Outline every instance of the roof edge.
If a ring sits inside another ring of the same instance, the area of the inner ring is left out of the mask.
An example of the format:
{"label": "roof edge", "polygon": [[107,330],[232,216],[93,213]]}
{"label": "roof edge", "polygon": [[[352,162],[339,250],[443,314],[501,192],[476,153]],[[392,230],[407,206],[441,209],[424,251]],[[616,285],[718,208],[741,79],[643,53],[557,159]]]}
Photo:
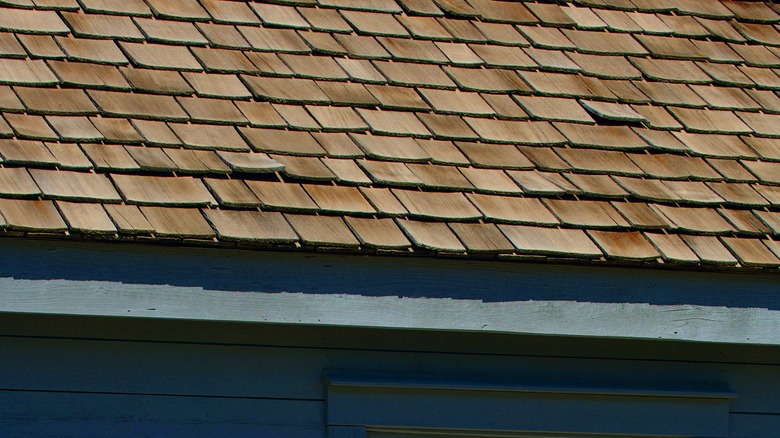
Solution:
{"label": "roof edge", "polygon": [[776,276],[709,273],[658,272],[638,269],[534,265],[446,260],[399,259],[393,263],[369,257],[180,249],[143,247],[132,251],[110,245],[7,241],[0,243],[0,312],[202,321],[422,330],[431,331],[574,336],[600,338],[662,340],[753,345],[780,345],[780,305]]}

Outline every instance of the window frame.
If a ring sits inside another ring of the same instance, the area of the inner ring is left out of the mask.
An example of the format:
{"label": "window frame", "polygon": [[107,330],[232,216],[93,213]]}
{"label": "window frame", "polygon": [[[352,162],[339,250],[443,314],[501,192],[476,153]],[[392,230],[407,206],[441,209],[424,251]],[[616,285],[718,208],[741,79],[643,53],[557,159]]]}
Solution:
{"label": "window frame", "polygon": [[432,378],[343,371],[327,371],[324,376],[326,388],[326,424],[329,438],[370,438],[370,430],[389,430],[414,434],[426,431],[446,430],[512,437],[555,438],[594,438],[606,435],[623,438],[638,437],[678,438],[683,437],[710,438],[729,438],[729,404],[735,393],[724,389],[681,384],[653,387],[619,387],[607,383],[592,385],[563,384],[474,381],[463,379]]}

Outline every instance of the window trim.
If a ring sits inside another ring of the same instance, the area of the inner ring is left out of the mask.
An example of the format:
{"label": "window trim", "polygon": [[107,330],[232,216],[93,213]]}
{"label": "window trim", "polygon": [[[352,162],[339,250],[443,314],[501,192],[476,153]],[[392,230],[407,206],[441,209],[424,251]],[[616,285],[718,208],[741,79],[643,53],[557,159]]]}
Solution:
{"label": "window trim", "polygon": [[326,423],[331,438],[365,438],[370,428],[418,431],[429,429],[514,433],[518,437],[530,434],[564,437],[568,434],[580,434],[583,438],[608,434],[618,437],[647,436],[658,437],[688,437],[729,438],[729,404],[735,393],[724,389],[680,384],[663,387],[620,387],[607,383],[592,385],[474,381],[466,379],[426,378],[343,371],[328,371],[324,376],[327,394],[326,407]]}

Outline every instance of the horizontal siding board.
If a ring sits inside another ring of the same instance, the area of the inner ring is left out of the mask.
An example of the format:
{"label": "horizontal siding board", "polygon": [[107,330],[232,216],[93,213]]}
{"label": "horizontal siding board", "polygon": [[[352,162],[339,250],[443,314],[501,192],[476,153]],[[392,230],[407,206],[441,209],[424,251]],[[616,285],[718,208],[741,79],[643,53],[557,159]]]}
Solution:
{"label": "horizontal siding board", "polygon": [[512,355],[488,355],[312,348],[298,348],[141,342],[134,342],[0,337],[0,389],[162,394],[198,396],[277,398],[308,400],[325,400],[323,372],[329,370],[373,371],[389,375],[406,374],[413,369],[418,376],[510,382],[522,385],[543,385],[547,383],[564,386],[602,386],[607,389],[626,387],[686,387],[693,383],[735,393],[737,397],[731,401],[731,411],[780,414],[780,366],[636,360],[559,358]]}
{"label": "horizontal siding board", "polygon": [[156,318],[89,317],[70,315],[9,314],[0,315],[0,336],[49,337],[60,338],[157,342],[185,342],[191,344],[266,346],[368,350],[381,346],[383,350],[416,352],[503,355],[547,356],[552,357],[622,359],[780,365],[780,351],[779,347],[752,345],[727,345],[715,343],[696,343],[662,340],[642,340],[597,338],[577,336],[556,337],[555,342],[550,342],[550,335],[522,335],[503,333],[405,330],[325,326],[316,326],[317,336],[311,336],[312,326],[284,324],[257,324],[175,320]]}
{"label": "horizontal siding board", "polygon": [[100,437],[133,438],[143,436],[166,437],[214,437],[221,436],[240,437],[325,438],[322,402],[285,400],[219,398],[81,393],[61,393],[0,390],[0,428],[3,436],[24,437]]}
{"label": "horizontal siding board", "polygon": [[0,385],[0,389],[9,389],[186,395],[195,396],[279,398],[310,400],[324,400],[320,373],[328,358],[324,351],[313,349],[300,349],[155,343],[76,340],[0,338]]}
{"label": "horizontal siding board", "polygon": [[731,438],[777,438],[780,433],[780,415],[761,415],[751,414],[731,413],[730,420]]}

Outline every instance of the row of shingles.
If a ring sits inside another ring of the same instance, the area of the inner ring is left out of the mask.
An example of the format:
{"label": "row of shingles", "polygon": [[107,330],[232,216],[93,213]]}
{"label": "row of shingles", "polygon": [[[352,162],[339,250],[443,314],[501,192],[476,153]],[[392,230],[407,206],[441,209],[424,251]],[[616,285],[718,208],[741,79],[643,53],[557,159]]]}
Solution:
{"label": "row of shingles", "polygon": [[[254,204],[248,197],[259,200],[268,209],[278,208],[284,211],[308,211],[319,209],[345,214],[360,212],[370,216],[374,210],[353,187],[297,186],[289,184],[249,182],[250,192],[227,181],[212,181],[208,184],[218,191],[242,196],[232,199],[244,206]],[[490,224],[449,224],[466,247],[461,244],[442,222],[421,222],[414,220],[400,220],[400,224],[415,243],[424,248],[448,252],[468,249],[473,252],[505,252],[511,248],[497,236],[495,226]],[[328,245],[355,246],[356,242],[346,230],[340,217],[298,216],[288,218],[306,244],[317,246]],[[406,208],[422,216],[432,216],[439,220],[446,216],[450,219],[464,219],[462,212],[472,208],[461,201],[443,198],[439,195],[424,195],[417,192],[395,192],[404,203],[399,205],[400,210]],[[231,221],[248,221],[253,223],[263,215],[246,212],[213,212],[206,212],[222,238],[229,240],[238,238],[256,240],[272,239],[267,228],[245,229],[238,235]],[[387,237],[384,241],[372,233],[382,230],[395,236],[400,235],[387,219],[347,218],[347,223],[357,232],[361,242],[366,246],[395,249],[404,245],[405,240]],[[492,208],[507,215],[504,222],[512,223],[527,221],[557,223],[557,219],[548,213],[541,213],[545,209],[541,204],[532,206],[534,219],[517,220],[517,209],[508,207],[530,207],[539,200],[516,198],[512,201],[525,204],[507,206],[506,199],[484,196],[471,199],[488,212]],[[554,238],[554,243],[545,249],[518,245],[521,251],[534,253],[537,249],[544,252],[577,253],[565,247],[560,239],[581,239],[586,235],[578,230],[561,230],[506,226],[505,233],[516,233],[523,230]],[[609,217],[608,205],[575,202],[552,204],[548,201],[547,207],[554,206],[557,216],[584,214],[592,220],[606,220],[615,225],[616,210],[612,210],[613,217]],[[641,211],[634,205],[624,205],[624,209],[648,224],[647,218],[653,210]],[[685,226],[685,221],[693,222],[695,227],[698,220],[697,212],[687,211],[674,218]],[[616,234],[588,231],[591,237],[597,239],[615,239],[620,235]],[[635,252],[607,251],[612,257],[639,258]],[[398,201],[385,197],[387,193],[365,193],[373,200],[380,199],[385,203]],[[476,228],[484,241],[473,241]],[[690,237],[686,240],[710,241],[714,239]],[[594,252],[581,252],[579,256],[594,256]],[[454,204],[463,208],[460,213],[453,211]],[[600,228],[593,223],[588,228]],[[430,197],[437,197],[432,204]],[[603,229],[613,228],[604,224]]]}
{"label": "row of shingles", "polygon": [[[670,112],[691,131],[716,132],[720,131],[736,134],[750,132],[749,128],[732,114],[720,110],[708,113],[680,108],[672,108]],[[703,105],[690,105],[694,106],[709,106],[715,109],[744,109],[761,110],[772,113],[771,104],[763,108],[754,102],[753,106],[745,106],[740,103],[754,101],[740,90],[699,86],[691,86],[704,100],[698,99]],[[697,155],[705,155],[717,151],[716,155],[731,158],[755,158],[738,138],[718,136],[698,136],[684,133],[685,139],[681,138],[687,145],[710,145],[706,143],[725,144],[732,147],[708,147],[703,151],[699,148],[692,148]],[[692,45],[688,40],[680,40],[678,45],[670,44],[668,38],[655,37],[656,41],[640,39],[653,55],[662,58],[675,58],[696,57],[696,53],[701,54],[700,58],[705,58],[705,53]],[[685,78],[665,77],[658,79],[681,82],[707,82],[707,76],[691,64],[687,69],[683,69]],[[663,70],[672,71],[680,64],[658,65],[664,61],[656,60],[651,64],[634,63],[646,76],[650,76],[647,71],[650,67],[655,73]],[[753,97],[762,96],[766,104],[768,96],[776,101],[777,96],[770,91],[754,91]],[[773,116],[757,115],[743,115],[739,116],[744,119],[761,120],[766,124]],[[770,169],[774,164],[759,162],[747,163],[748,167],[752,166],[758,169]],[[723,102],[730,99],[738,102],[726,108],[716,105],[718,101]],[[760,144],[771,140],[745,138],[747,143],[754,142]],[[743,59],[736,55],[732,61],[739,62]],[[766,136],[767,130],[757,131]],[[711,71],[707,72],[715,79]],[[710,44],[725,44],[723,43],[706,43]],[[769,18],[774,20],[777,16]],[[737,168],[742,168],[737,164]]]}
{"label": "row of shingles", "polygon": [[[736,162],[737,168],[729,167],[718,161],[708,162],[700,158],[658,154],[648,155],[602,150],[522,147],[525,156],[512,145],[494,145],[463,142],[421,141],[417,143],[408,139],[385,138],[387,142],[378,143],[379,138],[371,137],[373,143],[363,140],[359,142],[371,158],[405,161],[424,161],[430,158],[426,151],[438,155],[430,165],[358,161],[375,182],[392,186],[416,186],[436,190],[473,190],[486,193],[518,194],[517,183],[526,194],[542,195],[591,194],[597,197],[635,198],[660,202],[709,205],[760,206],[776,204],[775,195],[765,200],[746,185],[738,187],[720,182],[725,179],[731,183],[758,182],[755,178]],[[379,146],[393,145],[392,154],[383,151]],[[714,163],[721,169],[722,175],[709,166]],[[438,161],[456,167],[444,167],[434,164]],[[637,178],[646,176],[655,179],[647,182]],[[543,173],[535,171],[534,167],[541,169]],[[765,176],[771,182],[773,177]]]}
{"label": "row of shingles", "polygon": [[[305,245],[358,249],[360,245],[382,251],[405,251],[411,246],[401,230],[419,247],[449,254],[468,252],[477,255],[490,255],[514,253],[563,257],[598,258],[604,253],[611,259],[646,261],[662,257],[666,262],[734,265],[738,261],[745,266],[775,266],[779,263],[776,243],[768,240],[682,235],[631,232],[623,233],[604,231],[541,228],[529,226],[456,223],[449,224],[400,219],[395,224],[389,219],[320,216],[225,210],[204,210],[205,219],[194,209],[122,205],[78,204],[58,200],[56,206],[72,231],[91,233],[121,233],[134,235],[154,233],[158,237],[168,237],[196,239],[202,244],[215,236],[226,242],[239,241],[244,244],[287,245],[300,241]],[[65,225],[51,201],[4,200],[0,201],[0,211],[12,229],[56,232],[64,230]]]}
{"label": "row of shingles", "polygon": [[[204,199],[210,199],[204,188],[197,193],[197,187],[190,178],[178,178],[174,180],[169,179],[163,184],[151,184],[149,188],[140,183],[148,181],[139,181],[125,180],[122,184],[125,190],[137,191],[140,198],[148,200],[152,203],[158,201],[180,203],[192,203],[201,204]],[[46,193],[55,197],[64,197],[73,196],[72,192],[85,177],[101,175],[85,174],[80,174],[69,172],[47,172],[37,174],[39,178],[43,178]],[[70,23],[75,27],[83,27],[86,34],[96,29],[100,32],[107,30],[105,22],[97,23],[95,21],[84,23],[81,16],[68,15],[75,23]],[[81,207],[88,210],[92,210],[93,215],[86,215],[96,221],[95,225],[99,228],[101,225],[105,225],[106,220],[101,222],[96,210],[101,208],[96,203]],[[17,205],[26,205],[35,204],[35,201],[17,201]],[[138,30],[125,27],[128,35]],[[105,201],[113,201],[117,199],[112,197],[99,199]],[[6,149],[13,149],[17,144],[5,145]],[[94,156],[90,156],[98,167],[99,163]],[[75,191],[77,197],[79,192],[90,196],[90,193]],[[67,203],[60,207],[64,213]],[[147,107],[152,107],[151,102],[145,102]],[[103,227],[99,231],[105,231],[110,227]],[[84,217],[76,217],[83,222]],[[73,215],[73,210],[68,212]],[[105,155],[102,151],[99,155]],[[124,107],[128,106],[125,101]],[[121,96],[115,95],[119,99]],[[122,107],[121,102],[118,106]],[[112,34],[107,36],[116,36]],[[115,104],[117,102],[108,102]],[[91,34],[88,36],[96,36]],[[89,209],[86,207],[94,207]]]}
{"label": "row of shingles", "polygon": [[[672,232],[697,233],[704,235],[731,234],[735,229],[713,211],[620,203],[614,205],[618,210],[606,203],[583,201],[544,201],[544,205],[536,199],[524,198],[509,198],[485,195],[470,195],[469,199],[480,209],[479,214],[456,193],[447,194],[392,190],[393,199],[385,189],[360,189],[378,209],[381,216],[403,216],[407,209],[412,220],[401,220],[401,224],[415,243],[421,247],[449,252],[466,249],[472,252],[511,252],[506,240],[498,237],[494,224],[460,223],[450,225],[450,231],[442,222],[420,222],[416,220],[472,220],[483,214],[490,220],[501,223],[521,223],[551,226],[583,226],[589,229],[626,229],[630,220],[633,227],[662,230],[673,228]],[[242,184],[240,190],[230,189],[231,194],[241,191],[265,201],[247,201],[247,196],[232,202],[265,203],[264,208],[312,210],[322,206],[321,198],[325,193],[337,191],[323,186],[295,187],[287,184],[251,182],[252,194]],[[725,212],[730,221],[740,221],[740,230],[746,230],[746,236],[773,232],[749,212],[740,211]],[[348,215],[362,208],[364,214],[373,214],[372,210],[353,188],[349,205],[337,202],[331,197],[329,211]],[[558,236],[585,236],[581,230],[564,230],[527,228],[543,235]],[[619,234],[599,232],[590,233],[593,238],[616,239]],[[637,258],[636,253],[622,253],[611,251],[607,253],[618,257]],[[668,245],[679,240],[675,237],[656,237]],[[558,244],[547,247],[548,252],[560,251],[566,247]],[[709,245],[713,246],[718,239],[690,237],[689,240],[712,241]],[[772,221],[772,214],[758,213],[764,221]],[[523,251],[535,251],[530,247],[521,247]],[[477,236],[482,236],[483,241],[473,241]],[[721,224],[717,229],[711,227],[713,223]],[[286,200],[295,199],[294,206]],[[318,195],[306,197],[314,191]],[[226,186],[218,189],[228,192]],[[546,210],[545,206],[553,212],[555,216]],[[580,255],[594,255],[586,252]]]}
{"label": "row of shingles", "polygon": [[[633,70],[636,75],[635,77],[640,75],[638,75],[639,71],[634,68],[629,64],[626,62],[624,58],[618,58],[616,59],[622,60],[624,64],[624,69],[623,67],[624,72],[626,70],[625,66],[628,66],[628,68]],[[602,64],[606,65],[610,65],[610,63],[605,62]],[[567,40],[562,40],[567,42],[569,41]],[[531,38],[532,40],[533,42],[533,38]],[[678,127],[682,127],[680,126],[678,125]],[[582,56],[584,55],[579,55]],[[640,132],[642,131],[637,131]]]}
{"label": "row of shingles", "polygon": [[[430,99],[429,98],[429,100],[430,100]],[[483,103],[484,103],[484,102],[483,101]]]}
{"label": "row of shingles", "polygon": [[[418,247],[446,254],[462,254],[468,251],[471,255],[523,254],[599,259],[605,253],[609,259],[649,261],[662,257],[666,262],[735,265],[738,259],[743,266],[777,266],[780,262],[777,258],[777,245],[770,240],[738,239],[724,237],[624,232],[545,228],[517,225],[500,225],[477,223],[456,223],[428,222],[404,219],[386,219],[347,217],[306,216],[285,214],[286,218],[296,231],[304,244],[317,247],[337,246],[357,249],[359,243],[365,248],[375,248],[386,251],[402,251],[410,248],[409,239]],[[269,239],[266,226],[260,226],[261,214],[248,212],[211,211],[205,213],[221,238],[227,240],[236,239],[262,241]]]}
{"label": "row of shingles", "polygon": [[[134,148],[131,152],[131,153],[141,165],[141,168],[145,164],[139,161],[138,157],[147,158],[142,155],[140,150]],[[173,166],[163,167],[151,167],[151,169],[148,165],[147,168],[149,168],[152,170],[172,170]],[[469,153],[470,158],[472,158],[478,155],[477,153],[472,151],[473,152]],[[372,143],[370,143],[365,140],[361,142],[358,142],[366,145],[370,145]],[[130,167],[123,165],[124,167],[119,166],[119,168],[130,169]],[[373,148],[381,151],[381,148],[377,146],[373,146],[375,147]],[[366,146],[363,148],[370,152],[371,149],[370,149]],[[410,157],[397,157],[397,156],[393,158],[406,158],[408,159]],[[314,141],[309,138],[310,139],[310,143],[315,144]],[[228,154],[223,154],[223,159],[226,155]],[[360,178],[364,178],[364,176],[360,175]],[[304,143],[299,141],[298,141],[298,143]],[[468,170],[471,172],[471,169]],[[476,163],[479,164],[479,162]],[[471,173],[474,174],[474,172]],[[284,139],[279,139],[282,140]],[[433,143],[435,142],[430,142]],[[150,160],[145,160],[148,161]]]}
{"label": "row of shingles", "polygon": [[[2,168],[0,172],[3,187],[7,190],[9,186],[25,184],[27,197],[35,197],[36,186],[44,199],[20,199],[23,195],[16,190],[20,198],[0,199],[0,211],[5,220],[4,225],[8,230],[17,231],[56,234],[66,230],[91,236],[116,236],[118,230],[125,234],[155,233],[158,237],[173,236],[180,238],[208,238],[212,231],[195,233],[189,232],[190,226],[197,227],[197,217],[201,216],[197,209],[175,209],[163,207],[138,207],[134,205],[120,204],[122,198],[109,178],[101,174],[33,169],[27,174],[20,168]],[[208,192],[192,193],[198,186],[191,178],[179,178],[173,186],[169,182],[153,189],[170,190],[172,199],[186,197],[186,203],[194,203],[197,195],[208,202]]]}
{"label": "row of shingles", "polygon": [[[218,127],[209,128],[207,131],[200,130],[200,132],[193,132],[192,133],[193,129],[183,129],[190,127],[187,125],[181,125],[180,129],[183,130],[187,137],[194,138],[204,136],[201,134],[212,133],[218,130]],[[243,164],[253,164],[252,161],[259,161],[254,157],[249,157],[231,156],[231,158],[235,158],[241,163],[233,163],[237,160],[227,160],[232,167],[234,164],[240,168]],[[164,138],[160,141],[165,142],[167,138],[176,138],[172,135],[163,135],[156,132],[163,128],[157,127],[152,128],[145,128],[141,130],[143,133],[144,129],[154,131],[155,137]],[[148,158],[150,158],[147,153],[141,154],[142,150],[136,149],[138,156],[141,156],[145,161],[149,161]],[[244,149],[244,148],[248,149],[243,142],[239,140],[239,141],[233,144],[237,145],[240,145],[239,149]],[[185,141],[184,136],[180,133],[177,135]],[[220,137],[224,139],[225,135],[222,135],[222,132],[220,130]],[[152,165],[156,161],[160,162],[163,160],[152,160]],[[231,149],[226,146],[234,146],[232,145],[224,145],[226,149]],[[143,168],[143,162],[141,164],[137,157],[135,161],[139,161],[139,165],[140,163]],[[243,166],[241,170],[246,170],[247,166]],[[171,160],[165,160],[169,165]],[[146,132],[144,132],[145,136],[149,137]],[[136,155],[137,154],[133,154],[135,159]],[[163,81],[169,83],[171,81]],[[212,142],[207,144],[213,144]],[[154,150],[149,152],[155,152]],[[223,159],[225,158],[223,155]],[[202,135],[195,135],[200,134]]]}
{"label": "row of shingles", "polygon": [[[30,50],[32,55],[45,52],[54,56],[62,53],[47,33],[65,35],[70,31],[56,13],[50,12],[15,10],[6,10],[3,15],[3,27],[32,34],[44,34],[32,37],[20,38]],[[52,201],[28,200],[30,201],[3,199],[2,204],[2,212],[7,226],[16,229],[40,231],[60,231],[66,229],[66,224],[59,215]],[[46,173],[38,175],[43,179],[38,183],[50,190],[54,184],[67,197],[104,199],[115,201],[119,199],[115,190],[106,177],[101,175],[73,173],[61,174]],[[18,142],[14,141],[5,143],[6,161],[19,160],[25,165],[25,160],[33,160],[34,164],[52,164],[58,160],[54,157],[59,151],[64,156],[72,155],[63,148],[48,149],[40,142]],[[4,79],[10,83],[33,81],[38,85],[44,81],[46,86],[55,84],[57,79],[42,61],[15,63],[9,71],[4,72]],[[18,196],[35,196],[42,193],[25,169],[13,168],[2,168],[4,193]],[[99,204],[80,205],[76,209],[69,208],[69,203],[63,201],[62,208],[73,213],[75,218],[94,219],[95,215],[84,212],[94,212],[94,207],[102,209]],[[73,176],[69,184],[58,184],[57,179],[62,175]],[[66,161],[73,165],[79,161],[70,157]],[[4,102],[9,103],[8,95],[6,91]],[[10,154],[13,159],[8,160]]]}
{"label": "row of shingles", "polygon": [[[319,209],[333,213],[354,214],[357,210],[369,215],[374,211],[355,189],[344,187],[310,186],[304,191],[292,184],[250,182],[257,198],[266,200],[258,203],[269,209]],[[209,202],[209,197],[195,181],[177,180],[175,187],[171,186],[171,182],[152,177],[115,176],[114,180],[119,184],[127,201],[139,204],[169,204],[173,203],[198,205]],[[617,214],[607,204],[587,201],[556,203],[546,201],[547,205],[567,225],[585,225],[589,228],[619,228],[628,223],[623,220],[613,221]],[[443,196],[439,194],[423,194],[416,192],[398,191],[394,193],[415,216],[430,219],[473,219],[462,214],[473,208],[462,203],[462,199],[453,201],[454,196]],[[118,199],[114,191],[106,196],[75,191],[75,187],[83,185],[83,178],[91,178],[89,173],[77,175],[67,172],[35,171],[34,176],[48,197],[69,200],[82,200],[86,197],[106,201],[114,201]],[[701,211],[672,209],[663,210],[668,215],[675,214],[677,223],[688,231],[723,233],[729,230],[728,226],[718,229],[702,229],[697,219],[703,215]],[[247,189],[240,181],[215,181],[208,185],[217,193],[239,194],[238,184]],[[475,194],[473,200],[481,210],[489,211],[491,202],[506,202],[506,199]],[[539,219],[523,218],[502,218],[507,222],[535,222]],[[229,205],[233,201],[245,206],[253,204],[244,198],[238,201],[221,199],[221,203]],[[634,211],[639,206],[625,204],[622,211]],[[452,206],[461,203],[461,212],[453,212]],[[500,214],[486,213],[493,218],[502,219]],[[290,199],[296,199],[299,205],[290,205]],[[379,193],[375,193],[368,198],[378,199]],[[634,226],[646,226],[641,222],[633,222]],[[772,216],[768,215],[761,218],[770,221]],[[538,208],[534,216],[543,215]],[[585,216],[586,221],[572,219]],[[196,187],[200,187],[200,193],[195,195]],[[515,202],[534,201],[514,199]],[[741,217],[743,222],[750,222],[747,218]],[[318,200],[316,206],[310,199]],[[705,222],[713,223],[711,218]],[[520,209],[507,211],[525,211]],[[757,222],[754,216],[752,222]]]}
{"label": "row of shingles", "polygon": [[[619,138],[615,139],[614,143],[616,146],[623,145],[627,147],[631,146],[633,144],[630,142],[624,142],[625,136],[623,138]],[[641,145],[645,145],[639,139],[635,137],[635,141],[634,143],[637,147],[641,147]],[[709,168],[708,178],[712,178],[712,175],[716,175],[715,179],[717,179],[717,174]],[[406,156],[397,156],[393,158],[404,158],[409,159],[412,157]],[[611,154],[607,153],[605,154],[599,154],[605,157],[607,157]],[[534,153],[538,154],[539,151],[531,151]],[[679,176],[677,175],[670,175],[670,177]],[[462,150],[465,146],[461,146]],[[573,137],[570,134],[569,137]],[[582,135],[579,139],[581,140]],[[468,154],[471,155],[476,155],[474,154]],[[509,150],[505,148],[504,150]],[[595,155],[594,153],[590,155]],[[587,145],[587,141],[585,144]]]}
{"label": "row of shingles", "polygon": [[[106,139],[134,143],[142,138],[125,119],[92,119],[93,126],[85,118],[58,117],[49,121],[63,140],[97,141]],[[50,64],[65,85],[126,90],[130,88],[128,81],[111,66],[60,62]],[[110,16],[103,22],[102,17],[94,16],[87,18],[82,14],[70,13],[65,15],[66,19],[80,36],[134,40],[143,39],[140,33],[127,18]],[[141,108],[152,111],[151,118],[179,119],[183,121],[188,119],[184,111],[171,101],[161,97],[144,96],[124,97],[120,94],[107,92],[95,92],[94,99],[98,101],[102,100],[112,108],[131,108],[137,110]],[[112,41],[106,39],[92,40],[60,39],[59,43],[65,50],[64,54],[55,43],[44,57],[59,59],[71,55],[71,50],[76,59],[82,58],[78,49],[90,49],[110,58],[92,59],[87,60],[121,65],[128,64],[128,61]],[[85,101],[83,92],[79,90],[54,90],[50,100],[57,101],[68,101],[72,98],[79,102]],[[42,132],[46,130],[46,125],[41,120],[11,116],[18,123],[35,121]],[[124,74],[131,83],[135,79],[146,79],[148,83],[157,78],[144,78],[144,72],[140,71],[136,73],[131,71],[134,75]],[[29,95],[29,100],[36,103],[51,90],[38,90],[37,95]],[[16,11],[25,14],[45,14],[40,11]],[[37,90],[28,90],[27,93],[34,94]],[[52,135],[50,128],[46,134]],[[26,19],[32,16],[19,16]],[[43,111],[51,108],[37,109]],[[87,42],[81,44],[75,41]],[[114,138],[105,133],[112,134]]]}
{"label": "row of shingles", "polygon": [[[778,250],[770,240],[721,238],[712,236],[672,235],[652,233],[620,233],[604,231],[544,228],[516,225],[499,225],[476,223],[456,223],[426,222],[402,219],[382,219],[346,217],[343,222],[341,218],[315,216],[285,215],[305,245],[322,246],[337,246],[357,248],[358,242],[365,248],[376,248],[387,251],[408,250],[410,239],[418,247],[448,254],[461,254],[467,251],[472,255],[523,254],[596,259],[606,254],[609,259],[649,261],[662,257],[668,263],[699,263],[707,265],[735,265],[738,259],[743,266],[777,266],[780,261],[770,250]],[[223,239],[262,240],[270,238],[251,218],[261,219],[259,213],[210,211],[205,213]],[[244,227],[251,223],[255,227]],[[400,232],[399,225],[406,237]]]}
{"label": "row of shingles", "polygon": [[[134,181],[130,178],[124,178],[122,185],[126,185],[125,190],[129,190],[137,192],[138,196],[134,195],[131,195],[132,197],[137,198],[139,197],[146,201],[150,201],[149,197],[156,199],[158,199],[159,193],[152,193],[150,186],[146,180],[144,184],[140,181]],[[195,199],[195,198],[188,196],[183,197],[190,200]],[[137,184],[133,183],[137,182]],[[152,202],[154,201],[152,198]]]}
{"label": "row of shingles", "polygon": [[[741,260],[750,252],[747,247],[750,246],[750,250],[755,251],[760,255],[758,256],[763,256],[763,260],[764,259],[766,259],[765,254],[761,253],[762,249],[764,253],[769,253],[770,257],[771,255],[767,249],[767,248],[759,244],[751,246],[753,244],[755,244],[755,242],[750,242],[745,246],[747,241],[743,241],[741,240],[739,241],[743,246],[736,249],[739,249],[739,253],[740,259]],[[662,249],[659,245],[658,238],[656,237],[655,239],[650,238],[658,249]],[[756,261],[755,257],[752,258],[755,259],[751,261],[755,262]],[[767,260],[771,260],[774,258],[772,257],[771,257]],[[691,247],[696,248],[693,244]],[[728,252],[724,252],[724,254],[728,254]],[[742,261],[747,263],[747,260]],[[759,259],[762,258],[762,257],[759,257]],[[689,241],[689,245],[691,244]],[[752,218],[755,219],[755,217]],[[666,258],[666,253],[665,256]]]}

